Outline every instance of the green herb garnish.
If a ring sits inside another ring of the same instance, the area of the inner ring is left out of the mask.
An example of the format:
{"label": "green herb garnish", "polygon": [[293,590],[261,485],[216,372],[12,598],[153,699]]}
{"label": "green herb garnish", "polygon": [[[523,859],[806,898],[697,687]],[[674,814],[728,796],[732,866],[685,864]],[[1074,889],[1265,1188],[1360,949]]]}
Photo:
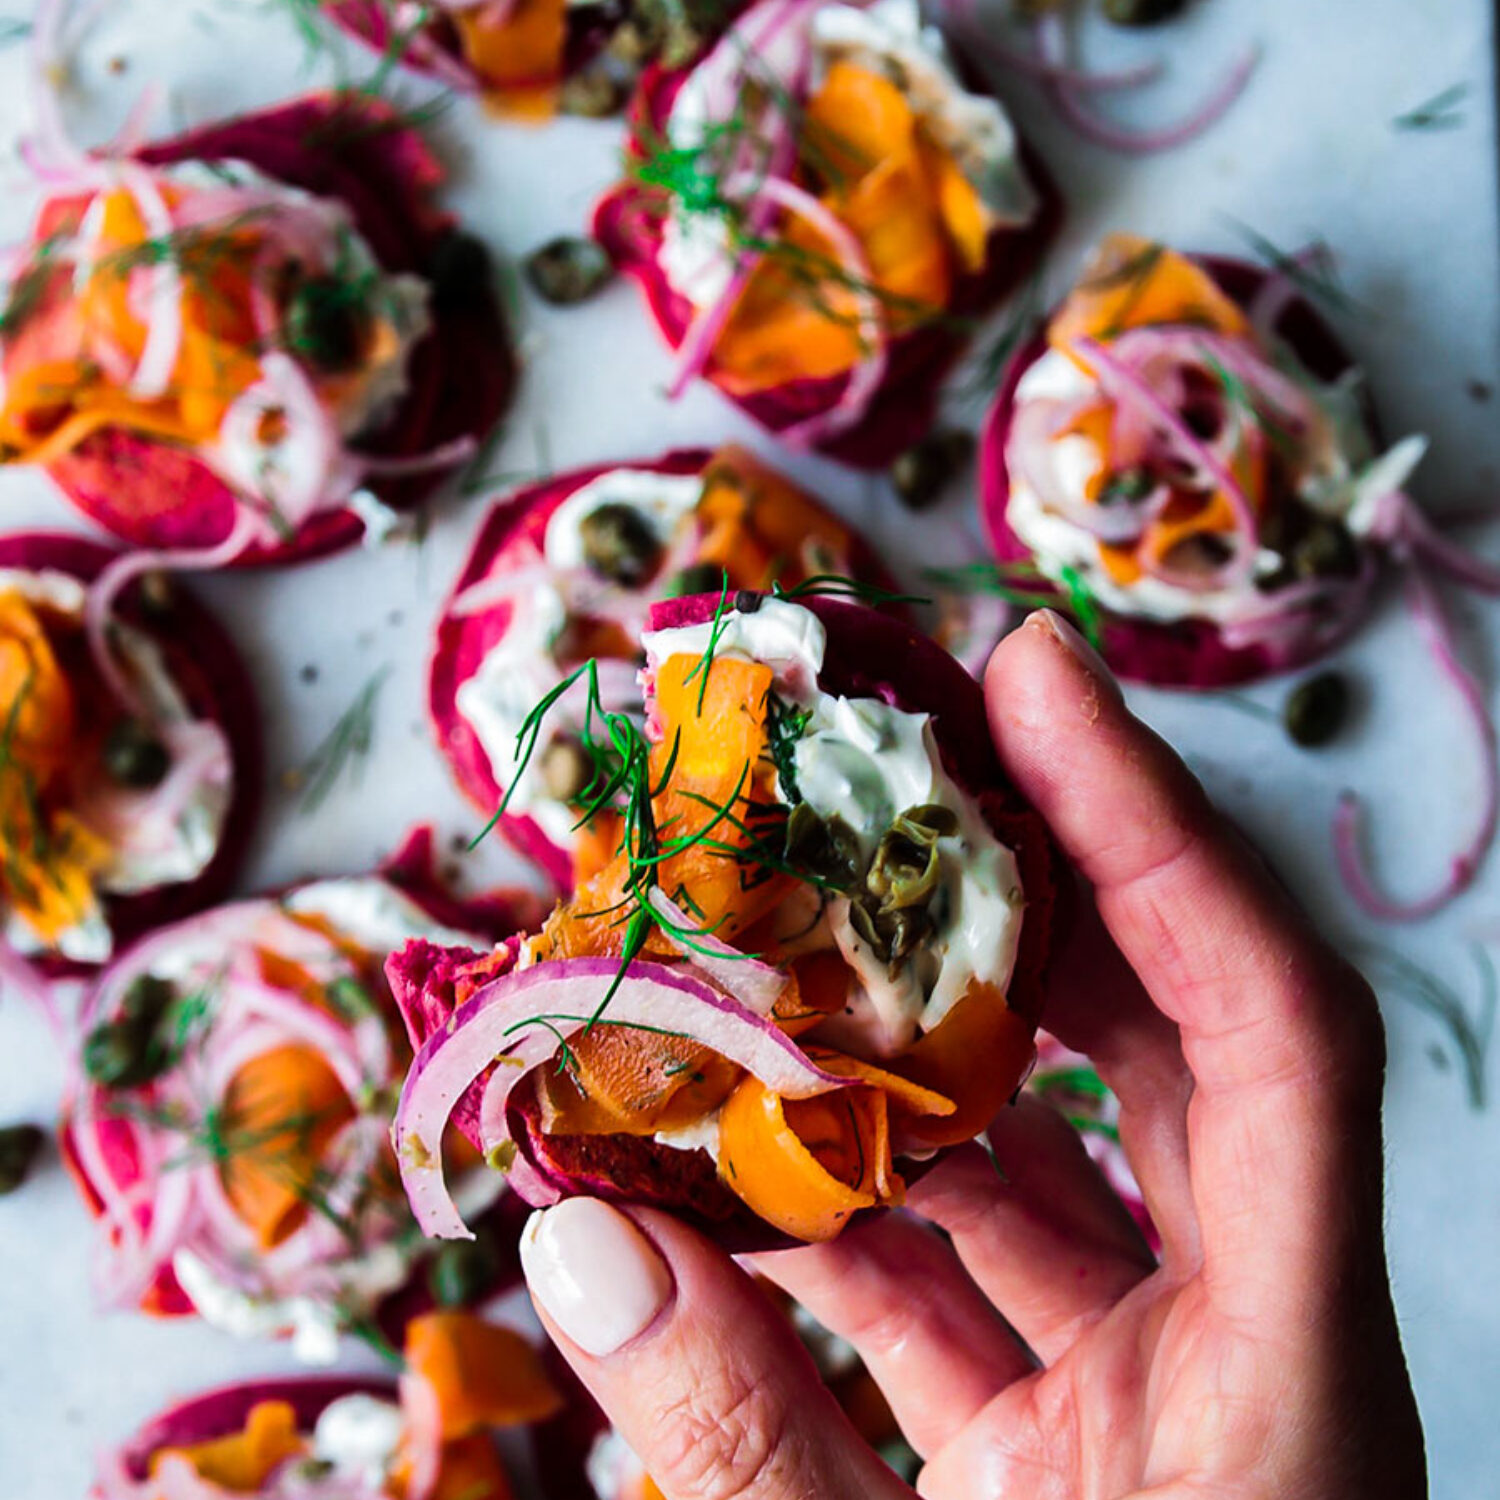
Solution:
{"label": "green herb garnish", "polygon": [[1465,116],[1458,108],[1470,95],[1470,86],[1467,82],[1451,85],[1415,107],[1393,118],[1392,126],[1399,131],[1437,131],[1457,128],[1465,124]]}
{"label": "green herb garnish", "polygon": [[356,780],[373,743],[375,712],[381,690],[392,669],[385,665],[370,677],[328,734],[300,769],[305,782],[301,800],[302,810],[310,812],[319,807],[346,772],[354,773]]}

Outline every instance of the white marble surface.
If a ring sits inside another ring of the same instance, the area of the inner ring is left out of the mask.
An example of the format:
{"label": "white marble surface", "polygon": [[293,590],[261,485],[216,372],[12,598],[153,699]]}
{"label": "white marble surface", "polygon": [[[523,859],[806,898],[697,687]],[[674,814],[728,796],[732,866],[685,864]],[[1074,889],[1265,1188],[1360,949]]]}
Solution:
{"label": "white marble surface", "polygon": [[[1490,9],[1482,0],[1204,0],[1185,23],[1157,37],[1090,36],[1098,59],[1166,52],[1173,73],[1139,109],[1155,117],[1191,101],[1245,39],[1263,43],[1265,60],[1245,99],[1219,128],[1187,150],[1132,161],[1077,142],[1024,82],[1005,87],[1017,115],[1050,160],[1071,204],[1070,226],[1050,265],[1049,285],[1060,289],[1089,241],[1116,226],[1232,252],[1231,214],[1287,246],[1320,232],[1338,251],[1345,284],[1364,309],[1340,326],[1369,369],[1391,433],[1425,430],[1435,442],[1415,489],[1433,507],[1476,505],[1500,489],[1500,395],[1478,401],[1469,383],[1500,387],[1500,311]],[[1385,942],[1453,982],[1473,1010],[1480,992],[1467,942],[1500,938],[1500,857],[1470,894],[1438,920],[1412,929],[1375,930],[1338,890],[1326,826],[1339,789],[1362,788],[1378,807],[1377,852],[1402,890],[1433,881],[1473,815],[1476,757],[1394,598],[1343,659],[1361,691],[1359,722],[1337,747],[1315,754],[1294,750],[1275,727],[1233,705],[1138,692],[1137,705],[1182,748],[1226,807],[1262,840],[1316,915],[1343,940]],[[246,879],[250,885],[367,866],[416,818],[434,819],[447,838],[474,830],[428,741],[419,694],[430,617],[480,515],[473,503],[445,508],[425,545],[355,553],[285,574],[214,580],[203,588],[235,626],[263,696],[272,770],[298,765],[378,667],[392,666],[363,782],[345,784],[311,817],[276,789]],[[1495,1390],[1500,1389],[1500,1105],[1469,1107],[1444,1033],[1393,993],[1384,997],[1392,1050],[1388,1102],[1391,1255],[1404,1331],[1427,1425],[1437,1497],[1475,1500],[1496,1494]],[[84,1491],[96,1447],[121,1437],[167,1398],[215,1380],[291,1367],[285,1348],[242,1347],[198,1325],[95,1314],[85,1297],[88,1223],[52,1157],[24,1191],[0,1203],[0,1490],[8,1500],[65,1500]],[[761,438],[705,390],[673,407],[660,396],[668,365],[630,288],[618,285],[586,311],[557,312],[525,299],[518,311],[529,368],[496,467],[513,472],[649,453],[672,443]],[[81,139],[98,140],[150,79],[167,85],[163,127],[263,104],[330,75],[330,58],[304,59],[284,14],[252,0],[114,0],[90,34],[66,97]],[[615,127],[569,120],[543,130],[496,125],[461,103],[443,117],[437,133],[454,167],[452,204],[502,251],[517,258],[552,233],[576,230],[616,161]],[[0,1121],[52,1117],[60,1070],[41,1026],[20,1003],[0,1004]],[[817,460],[790,464],[909,557],[936,554],[938,524],[905,516],[879,487]],[[30,188],[11,148],[26,113],[24,48],[0,51],[0,239],[24,223]],[[5,527],[79,525],[36,475],[0,473],[0,517]],[[1456,130],[1398,134],[1391,118],[1460,81],[1470,85]],[[1464,642],[1493,688],[1500,671],[1494,606],[1460,603]],[[1284,689],[1273,683],[1248,695],[1274,707]],[[491,852],[476,876],[507,869]]]}

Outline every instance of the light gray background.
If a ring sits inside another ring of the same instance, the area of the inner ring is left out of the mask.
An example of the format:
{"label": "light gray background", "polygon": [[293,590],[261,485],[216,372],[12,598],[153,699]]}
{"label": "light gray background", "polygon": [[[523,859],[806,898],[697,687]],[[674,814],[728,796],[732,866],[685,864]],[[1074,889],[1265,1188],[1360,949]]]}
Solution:
{"label": "light gray background", "polygon": [[[1500,387],[1500,316],[1490,8],[1479,0],[1205,0],[1185,23],[1149,38],[1090,32],[1093,61],[1168,55],[1170,78],[1121,115],[1165,119],[1200,96],[1245,40],[1264,44],[1262,69],[1232,116],[1191,148],[1140,161],[1101,151],[1072,138],[1031,85],[1007,79],[1003,92],[1054,168],[1070,205],[1070,225],[1050,264],[1049,286],[1060,290],[1091,240],[1116,226],[1232,253],[1240,244],[1226,214],[1289,246],[1321,233],[1339,253],[1345,285],[1367,310],[1340,325],[1369,370],[1391,434],[1424,430],[1435,442],[1415,489],[1434,509],[1500,500],[1500,393],[1477,401],[1468,383]],[[1187,754],[1221,802],[1263,842],[1318,918],[1343,939],[1387,942],[1453,982],[1476,1009],[1479,986],[1467,943],[1500,939],[1500,858],[1472,892],[1439,919],[1411,929],[1376,930],[1339,891],[1326,828],[1338,790],[1356,786],[1374,799],[1379,857],[1398,889],[1415,893],[1436,880],[1474,813],[1478,763],[1460,719],[1393,596],[1343,660],[1360,687],[1360,719],[1339,746],[1315,755],[1293,749],[1273,726],[1230,704],[1137,691],[1132,700]],[[302,762],[376,668],[392,666],[362,783],[345,783],[314,816],[274,787],[246,886],[368,867],[414,819],[434,819],[446,839],[475,829],[428,741],[420,693],[430,620],[481,513],[473,502],[445,507],[425,545],[353,553],[289,573],[213,580],[203,588],[235,627],[263,697],[272,774]],[[1496,1391],[1500,1389],[1500,1106],[1471,1111],[1442,1030],[1393,994],[1384,997],[1392,1058],[1388,1096],[1390,1240],[1398,1304],[1428,1431],[1436,1496],[1454,1500],[1496,1495]],[[291,1368],[287,1349],[240,1345],[200,1325],[95,1314],[85,1296],[88,1223],[52,1156],[34,1181],[0,1205],[0,1492],[9,1500],[65,1500],[84,1491],[96,1448],[120,1438],[169,1397],[224,1378]],[[518,312],[527,370],[496,468],[521,473],[737,436],[768,452],[771,446],[705,389],[672,406],[660,394],[669,366],[631,289],[619,285],[584,311],[553,311],[525,298]],[[258,106],[331,76],[331,58],[306,61],[280,7],[247,0],[115,0],[88,35],[66,96],[81,140],[101,140],[149,79],[167,85],[160,128]],[[470,225],[515,259],[553,233],[577,231],[616,163],[617,127],[565,119],[543,130],[497,124],[459,103],[436,130],[454,170],[450,201]],[[42,1027],[21,1003],[0,1003],[0,1121],[52,1118],[61,1071]],[[929,557],[951,545],[934,519],[905,516],[880,486],[820,461],[780,458],[905,557]],[[0,240],[21,232],[32,192],[12,146],[26,119],[27,51],[0,51]],[[80,527],[38,474],[1,473],[0,525]],[[1398,134],[1391,118],[1458,82],[1469,85],[1459,129]],[[1500,672],[1493,605],[1458,603],[1465,647],[1490,684]],[[471,862],[471,877],[519,873],[493,850]],[[1271,683],[1248,696],[1274,707],[1284,687]]]}

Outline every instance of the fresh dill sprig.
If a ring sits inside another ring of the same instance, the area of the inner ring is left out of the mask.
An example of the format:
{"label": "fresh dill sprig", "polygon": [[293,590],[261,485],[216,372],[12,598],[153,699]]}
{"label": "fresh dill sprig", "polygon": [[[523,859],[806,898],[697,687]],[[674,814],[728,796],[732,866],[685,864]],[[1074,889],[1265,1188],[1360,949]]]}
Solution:
{"label": "fresh dill sprig", "polygon": [[1471,91],[1467,81],[1448,86],[1419,105],[1394,117],[1392,121],[1393,128],[1399,131],[1434,131],[1455,129],[1463,125],[1467,119],[1459,107],[1468,97]]}
{"label": "fresh dill sprig", "polygon": [[871,606],[891,604],[928,604],[933,602],[926,596],[891,591],[841,574],[831,573],[813,574],[788,588],[773,581],[771,593],[774,598],[791,602],[814,597],[850,598]]}
{"label": "fresh dill sprig", "polygon": [[393,668],[387,664],[373,673],[331,730],[300,769],[305,782],[300,804],[304,811],[312,812],[323,802],[346,771],[352,771],[357,778],[373,743],[375,713],[380,693]]}
{"label": "fresh dill sprig", "polygon": [[1071,615],[1085,637],[1097,651],[1102,645],[1102,623],[1100,605],[1080,572],[1070,565],[1061,569],[1058,581],[1048,577],[1032,562],[1007,563],[977,562],[954,567],[925,569],[923,575],[937,587],[955,594],[978,593],[993,595],[1021,609],[1060,608]]}
{"label": "fresh dill sprig", "polygon": [[1385,988],[1432,1017],[1444,1027],[1459,1055],[1470,1106],[1477,1112],[1485,1109],[1487,1101],[1486,1069],[1500,995],[1494,964],[1481,944],[1471,944],[1471,953],[1480,977],[1480,998],[1477,1015],[1472,1018],[1464,1001],[1452,987],[1395,950],[1374,944],[1360,944],[1354,954],[1375,981],[1384,974]]}
{"label": "fresh dill sprig", "polygon": [[1252,227],[1231,216],[1225,216],[1227,222],[1245,241],[1254,254],[1265,264],[1283,276],[1311,300],[1340,313],[1351,314],[1365,309],[1337,280],[1332,250],[1323,239],[1314,240],[1301,255],[1287,252]]}
{"label": "fresh dill sprig", "polygon": [[703,655],[685,679],[685,684],[698,680],[697,714],[702,715],[708,681],[715,655],[726,626],[727,605],[730,597],[727,571],[723,577],[720,594],[711,620],[709,638]]}
{"label": "fresh dill sprig", "polygon": [[59,249],[70,237],[65,231],[59,230],[50,234],[39,243],[27,264],[12,280],[3,308],[0,312],[0,337],[12,336],[36,311],[46,294],[50,281],[60,268],[60,263],[55,258]]}
{"label": "fresh dill sprig", "polygon": [[779,784],[786,800],[794,805],[801,800],[795,774],[795,746],[803,736],[812,715],[812,709],[785,704],[768,688],[765,700],[768,753],[776,768]]}

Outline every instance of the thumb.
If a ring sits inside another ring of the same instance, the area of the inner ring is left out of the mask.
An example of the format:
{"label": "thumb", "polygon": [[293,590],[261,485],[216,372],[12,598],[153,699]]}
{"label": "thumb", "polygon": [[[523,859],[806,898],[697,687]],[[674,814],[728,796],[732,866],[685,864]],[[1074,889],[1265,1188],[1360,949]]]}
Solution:
{"label": "thumb", "polygon": [[854,1432],[785,1318],[725,1254],[668,1215],[639,1209],[628,1215],[598,1199],[574,1198],[532,1215],[522,1236],[521,1258],[536,1310],[558,1347],[669,1500],[787,1500],[797,1497],[855,1494],[878,1500],[912,1500],[912,1494]]}

